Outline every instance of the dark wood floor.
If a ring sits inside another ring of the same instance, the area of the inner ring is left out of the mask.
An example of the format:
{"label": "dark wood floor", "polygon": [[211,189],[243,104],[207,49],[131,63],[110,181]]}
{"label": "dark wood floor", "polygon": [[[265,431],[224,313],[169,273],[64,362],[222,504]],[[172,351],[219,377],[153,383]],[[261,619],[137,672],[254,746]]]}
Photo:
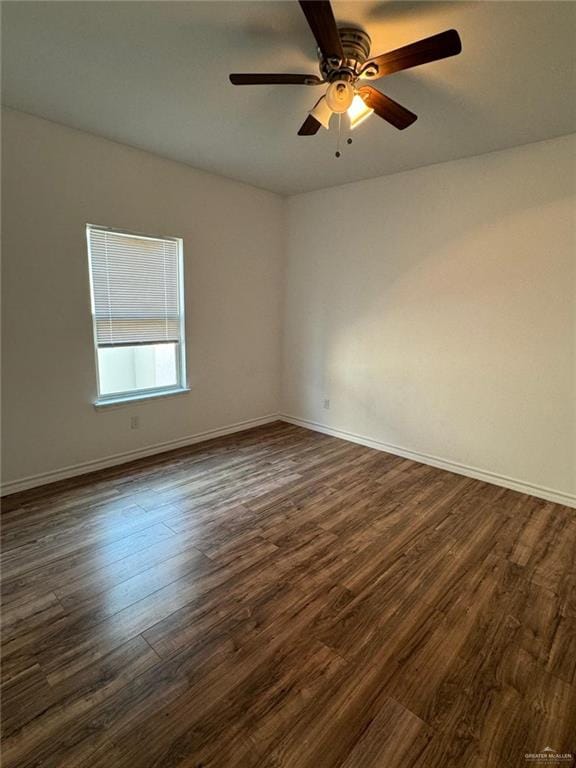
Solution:
{"label": "dark wood floor", "polygon": [[61,485],[8,498],[3,515],[3,766],[7,767],[171,768],[265,768],[526,768],[525,755],[550,747],[560,752],[576,751],[576,514],[573,510],[288,425],[279,423]]}

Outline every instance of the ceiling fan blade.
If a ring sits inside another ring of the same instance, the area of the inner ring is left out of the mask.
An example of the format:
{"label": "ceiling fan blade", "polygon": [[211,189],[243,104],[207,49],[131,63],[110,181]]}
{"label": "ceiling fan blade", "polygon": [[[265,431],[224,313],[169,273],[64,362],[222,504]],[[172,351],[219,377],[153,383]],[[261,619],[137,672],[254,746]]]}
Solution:
{"label": "ceiling fan blade", "polygon": [[229,77],[231,83],[235,85],[281,84],[319,85],[325,82],[315,75],[299,74],[254,74],[248,73],[246,74],[231,74]]}
{"label": "ceiling fan blade", "polygon": [[321,123],[317,120],[311,115],[308,116],[297,133],[301,136],[315,135],[321,127]]}
{"label": "ceiling fan blade", "polygon": [[363,86],[357,90],[361,97],[368,106],[373,109],[376,114],[400,130],[405,129],[417,119],[416,115],[379,91],[371,86]]}
{"label": "ceiling fan blade", "polygon": [[451,29],[373,58],[364,63],[363,71],[369,70],[375,66],[377,70],[376,75],[367,75],[377,78],[427,63],[459,54],[462,49],[461,41],[457,30]]}
{"label": "ceiling fan blade", "polygon": [[336,59],[340,60],[344,59],[344,53],[338,30],[331,5],[329,0],[299,0],[300,5],[305,15],[312,32],[321,51],[325,58],[330,59]]}

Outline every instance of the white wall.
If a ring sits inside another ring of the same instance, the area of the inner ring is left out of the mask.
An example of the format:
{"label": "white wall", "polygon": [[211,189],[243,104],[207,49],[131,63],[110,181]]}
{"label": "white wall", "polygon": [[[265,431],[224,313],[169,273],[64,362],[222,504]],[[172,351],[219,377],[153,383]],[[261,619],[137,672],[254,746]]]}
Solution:
{"label": "white wall", "polygon": [[[568,137],[282,200],[275,195],[18,112],[5,111],[3,123],[3,483],[7,483],[275,413],[279,406],[281,336],[284,335],[283,410],[286,414],[412,451],[567,494],[576,493],[575,137]],[[189,394],[99,411],[92,406],[96,391],[84,226],[87,222],[184,238]],[[129,429],[132,415],[139,415],[140,429]]]}
{"label": "white wall", "polygon": [[[296,417],[567,494],[576,493],[575,282],[575,135],[295,197],[289,200],[284,372],[284,412]],[[330,410],[323,409],[323,398],[330,398]]]}
{"label": "white wall", "polygon": [[[282,248],[283,200],[273,194],[195,170],[155,156],[8,109],[3,113],[3,483],[11,481],[275,413],[278,408],[279,378],[280,273]],[[180,236],[184,239],[188,374],[192,390],[187,394],[119,408],[96,410],[92,405],[96,392],[85,232],[87,222],[155,234]],[[130,416],[140,415],[140,430],[130,430]]]}

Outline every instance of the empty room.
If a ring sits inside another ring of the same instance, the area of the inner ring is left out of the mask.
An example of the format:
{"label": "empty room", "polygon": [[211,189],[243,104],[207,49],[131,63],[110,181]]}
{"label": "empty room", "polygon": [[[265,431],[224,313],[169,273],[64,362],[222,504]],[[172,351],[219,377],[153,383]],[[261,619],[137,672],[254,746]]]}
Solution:
{"label": "empty room", "polygon": [[1,620],[1,765],[11,768],[576,768],[576,1],[208,0],[6,0],[1,3],[2,77]]}

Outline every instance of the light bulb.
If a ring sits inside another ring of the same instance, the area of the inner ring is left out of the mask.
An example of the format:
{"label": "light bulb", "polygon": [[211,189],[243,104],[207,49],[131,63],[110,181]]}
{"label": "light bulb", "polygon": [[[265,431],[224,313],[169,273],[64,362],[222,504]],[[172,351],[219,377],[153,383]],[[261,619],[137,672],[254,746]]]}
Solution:
{"label": "light bulb", "polygon": [[355,94],[352,103],[347,111],[350,121],[350,128],[354,129],[368,118],[375,111],[368,106],[360,96]]}

